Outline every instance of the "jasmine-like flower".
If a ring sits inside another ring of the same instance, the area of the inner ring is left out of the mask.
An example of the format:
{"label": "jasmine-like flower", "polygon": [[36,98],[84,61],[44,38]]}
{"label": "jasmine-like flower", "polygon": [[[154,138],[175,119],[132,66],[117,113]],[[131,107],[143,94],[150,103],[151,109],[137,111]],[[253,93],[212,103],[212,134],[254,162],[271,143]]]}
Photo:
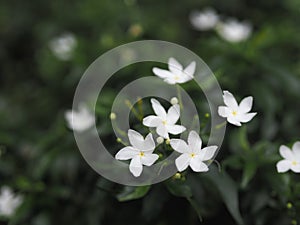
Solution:
{"label": "jasmine-like flower", "polygon": [[157,134],[166,139],[169,139],[169,133],[172,134],[176,135],[181,133],[185,131],[186,129],[185,127],[180,125],[175,125],[178,120],[180,116],[180,108],[178,104],[176,104],[172,106],[168,109],[167,113],[164,108],[157,100],[152,98],[151,100],[152,106],[153,109],[156,115],[152,115],[148,116],[143,119],[143,124],[148,127],[156,127],[156,130]]}
{"label": "jasmine-like flower", "polygon": [[115,158],[119,160],[127,160],[131,159],[131,161],[129,167],[130,172],[136,177],[140,176],[142,172],[143,168],[143,165],[148,166],[150,166],[154,164],[154,162],[160,157],[156,154],[152,154],[155,148],[155,143],[154,141],[151,133],[147,135],[145,140],[141,134],[131,129],[128,130],[128,135],[131,146],[128,146],[123,148],[116,154]]}
{"label": "jasmine-like flower", "polygon": [[72,57],[73,53],[74,50],[77,44],[77,41],[74,35],[70,33],[66,33],[50,41],[49,46],[50,49],[57,58],[61,60],[68,60]]}
{"label": "jasmine-like flower", "polygon": [[300,142],[298,141],[292,146],[292,150],[286,146],[284,145],[280,146],[280,154],[284,159],[278,162],[276,166],[279,173],[283,173],[289,171],[287,170],[291,170],[296,173],[300,173]]}
{"label": "jasmine-like flower", "polygon": [[212,29],[216,26],[219,20],[219,17],[215,10],[211,8],[207,8],[202,11],[195,11],[191,13],[190,17],[190,21],[194,28],[200,30],[200,31],[204,31]]}
{"label": "jasmine-like flower", "polygon": [[153,73],[164,80],[166,83],[171,84],[184,83],[189,81],[193,79],[196,66],[196,62],[191,62],[184,70],[183,67],[176,59],[172,58],[171,57],[168,61],[168,69],[170,70],[166,70],[154,67],[153,69]]}
{"label": "jasmine-like flower", "polygon": [[79,104],[78,111],[67,110],[65,113],[65,118],[67,122],[69,128],[75,131],[82,132],[88,129],[93,125],[94,121],[94,116],[84,104]]}
{"label": "jasmine-like flower", "polygon": [[245,123],[250,121],[257,113],[249,113],[252,107],[253,101],[253,97],[250,96],[243,99],[239,105],[233,95],[228,91],[223,91],[223,96],[224,102],[226,106],[219,106],[218,111],[219,115],[222,117],[227,118],[227,121],[232,124],[237,126],[241,126],[241,123]]}
{"label": "jasmine-like flower", "polygon": [[231,19],[226,22],[220,23],[217,27],[217,33],[224,39],[229,42],[234,42],[232,43],[244,41],[249,38],[252,32],[252,27],[249,23],[245,22],[239,22],[235,19]]}
{"label": "jasmine-like flower", "polygon": [[204,162],[212,159],[218,147],[216,146],[212,146],[206,147],[202,149],[202,141],[197,132],[193,131],[192,130],[189,134],[188,139],[188,144],[184,141],[180,139],[172,139],[170,140],[170,144],[173,149],[181,154],[175,161],[176,166],[179,172],[185,170],[189,165],[193,171],[198,172],[206,172],[209,170],[207,165]]}
{"label": "jasmine-like flower", "polygon": [[3,216],[9,217],[14,214],[15,210],[19,207],[22,202],[22,196],[18,195],[15,195],[9,187],[7,187],[5,186],[1,188],[0,199],[0,215]]}

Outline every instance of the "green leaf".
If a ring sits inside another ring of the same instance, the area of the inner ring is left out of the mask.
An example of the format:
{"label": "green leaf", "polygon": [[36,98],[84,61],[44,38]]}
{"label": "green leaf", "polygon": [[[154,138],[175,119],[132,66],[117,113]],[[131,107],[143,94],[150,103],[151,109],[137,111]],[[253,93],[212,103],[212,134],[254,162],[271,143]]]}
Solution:
{"label": "green leaf", "polygon": [[235,183],[234,182],[230,177],[230,176],[223,171],[220,173],[215,166],[211,165],[210,170],[206,175],[216,186],[228,210],[239,225],[243,225],[244,223],[239,210],[238,195],[238,191]]}
{"label": "green leaf", "polygon": [[179,197],[184,197],[188,198],[192,197],[192,191],[189,185],[184,182],[185,181],[179,180],[175,180],[172,178],[165,182],[165,184],[167,188],[170,192],[172,194]]}
{"label": "green leaf", "polygon": [[244,171],[243,172],[243,176],[241,184],[241,187],[244,188],[248,185],[249,181],[252,179],[256,172],[257,168],[256,162],[253,160],[247,160],[249,161],[245,161]]}
{"label": "green leaf", "polygon": [[121,202],[133,200],[138,199],[143,197],[147,194],[151,187],[150,185],[148,186],[138,186],[140,187],[125,186],[124,190],[119,194],[116,196],[119,201]]}

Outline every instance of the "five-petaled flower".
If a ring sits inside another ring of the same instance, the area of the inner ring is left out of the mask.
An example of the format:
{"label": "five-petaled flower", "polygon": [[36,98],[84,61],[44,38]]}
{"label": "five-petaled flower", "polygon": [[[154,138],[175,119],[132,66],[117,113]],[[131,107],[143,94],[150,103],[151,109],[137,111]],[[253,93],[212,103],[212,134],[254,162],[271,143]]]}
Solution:
{"label": "five-petaled flower", "polygon": [[13,215],[16,210],[22,203],[23,198],[19,195],[15,195],[11,189],[9,187],[5,186],[1,188],[0,197],[0,215],[3,216],[9,217]]}
{"label": "five-petaled flower", "polygon": [[129,128],[128,132],[128,136],[131,146],[128,146],[123,148],[116,154],[115,158],[119,160],[127,160],[131,159],[131,161],[129,167],[130,172],[136,177],[140,176],[142,172],[143,168],[143,165],[148,166],[150,166],[154,164],[154,162],[160,157],[156,154],[152,154],[155,148],[155,143],[154,141],[151,133],[147,135],[145,139],[144,138],[141,134]]}
{"label": "five-petaled flower", "polygon": [[181,133],[185,131],[186,129],[185,127],[180,125],[175,125],[178,120],[180,116],[180,108],[178,104],[176,104],[172,106],[168,109],[167,113],[164,108],[157,100],[152,98],[151,100],[152,106],[153,109],[156,115],[152,115],[148,116],[143,119],[143,124],[148,127],[156,127],[156,131],[158,135],[166,139],[169,139],[169,133],[172,134],[176,135]]}
{"label": "five-petaled flower", "polygon": [[177,60],[173,58],[169,58],[168,63],[168,70],[161,69],[156,67],[153,68],[153,73],[164,80],[166,83],[171,84],[175,84],[179,83],[179,84],[187,82],[193,79],[196,66],[196,62],[191,62],[184,70],[183,67]]}
{"label": "five-petaled flower", "polygon": [[222,117],[227,118],[228,122],[237,126],[241,126],[241,123],[245,123],[250,121],[257,113],[249,113],[252,107],[253,101],[253,97],[250,96],[243,99],[239,105],[233,95],[229,92],[228,91],[224,91],[223,98],[226,106],[219,106],[218,111],[219,115]]}
{"label": "five-petaled flower", "polygon": [[300,173],[300,141],[298,141],[292,146],[292,150],[286,146],[282,145],[279,150],[280,151],[280,155],[285,159],[279,161],[276,166],[279,173],[283,173],[289,171],[287,170],[291,170],[296,173]]}
{"label": "five-petaled flower", "polygon": [[179,172],[185,170],[189,165],[193,171],[198,172],[206,172],[209,170],[208,167],[204,162],[212,159],[218,147],[216,146],[212,146],[206,147],[202,149],[202,141],[197,132],[193,131],[192,130],[189,134],[188,139],[188,144],[184,141],[180,139],[171,139],[170,144],[172,148],[176,151],[180,153],[182,153],[175,161],[176,166]]}

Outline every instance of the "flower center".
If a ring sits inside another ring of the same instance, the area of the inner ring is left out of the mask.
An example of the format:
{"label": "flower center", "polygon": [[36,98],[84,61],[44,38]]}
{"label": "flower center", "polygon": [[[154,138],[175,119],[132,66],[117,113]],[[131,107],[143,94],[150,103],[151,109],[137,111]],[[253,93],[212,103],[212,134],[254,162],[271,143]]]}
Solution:
{"label": "flower center", "polygon": [[139,155],[140,157],[144,157],[145,153],[144,155],[144,152],[140,152]]}
{"label": "flower center", "polygon": [[165,120],[162,121],[163,125],[167,125],[167,121]]}
{"label": "flower center", "polygon": [[294,166],[298,165],[298,162],[296,161],[292,161],[292,165]]}
{"label": "flower center", "polygon": [[177,75],[175,75],[174,79],[177,81],[181,78]]}
{"label": "flower center", "polygon": [[196,156],[195,153],[191,153],[190,156],[192,158],[194,158]]}
{"label": "flower center", "polygon": [[232,111],[232,115],[235,116],[237,115],[237,111]]}

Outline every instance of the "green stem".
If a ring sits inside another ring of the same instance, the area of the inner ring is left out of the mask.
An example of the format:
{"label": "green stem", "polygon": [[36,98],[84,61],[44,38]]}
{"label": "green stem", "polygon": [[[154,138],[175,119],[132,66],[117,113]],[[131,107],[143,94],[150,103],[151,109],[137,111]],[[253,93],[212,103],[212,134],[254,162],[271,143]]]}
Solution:
{"label": "green stem", "polygon": [[215,129],[219,129],[225,126],[227,123],[226,121],[223,122],[215,126]]}
{"label": "green stem", "polygon": [[183,109],[182,99],[181,95],[180,86],[178,85],[176,85],[178,99],[180,107],[180,109]]}

